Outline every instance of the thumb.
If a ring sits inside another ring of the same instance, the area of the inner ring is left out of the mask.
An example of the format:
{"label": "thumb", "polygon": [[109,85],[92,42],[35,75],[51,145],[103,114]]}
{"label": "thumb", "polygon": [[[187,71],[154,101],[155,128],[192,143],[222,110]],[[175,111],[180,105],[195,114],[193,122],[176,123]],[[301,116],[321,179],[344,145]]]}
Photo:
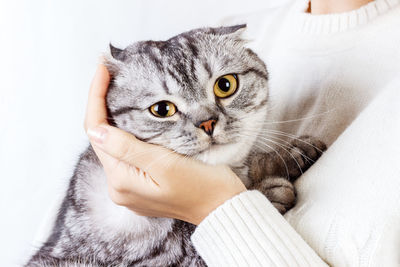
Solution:
{"label": "thumb", "polygon": [[106,124],[102,124],[93,128],[89,128],[87,132],[91,142],[98,148],[107,154],[116,159],[139,168],[146,172],[148,172],[155,176],[161,174],[165,174],[165,170],[162,170],[163,164],[153,164],[156,158],[162,158],[172,160],[171,157],[176,157],[176,155],[169,150],[163,147],[146,143],[137,139],[134,135],[115,127]]}

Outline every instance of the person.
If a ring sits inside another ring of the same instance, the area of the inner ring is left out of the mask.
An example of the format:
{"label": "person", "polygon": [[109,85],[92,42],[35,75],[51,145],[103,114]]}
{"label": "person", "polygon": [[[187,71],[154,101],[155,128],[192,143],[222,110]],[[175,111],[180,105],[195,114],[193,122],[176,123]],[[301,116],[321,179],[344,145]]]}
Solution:
{"label": "person", "polygon": [[[237,22],[248,22],[248,33],[252,34],[256,52],[266,61],[270,73],[271,109],[271,137],[280,138],[311,134],[323,140],[329,147],[325,153],[296,183],[299,203],[283,217],[259,191],[248,191],[237,176],[226,166],[209,166],[192,159],[185,159],[185,164],[180,164],[181,156],[161,147],[141,142],[130,134],[107,124],[105,98],[110,77],[105,67],[100,63],[90,89],[85,126],[91,143],[104,167],[108,181],[110,198],[116,203],[124,206],[141,215],[176,218],[198,225],[192,237],[193,244],[208,266],[362,266],[398,266],[400,262],[400,169],[398,163],[400,152],[400,83],[399,79],[400,61],[400,0],[362,0],[342,1],[302,0],[291,1],[285,6],[260,12],[256,15],[237,17]],[[150,165],[155,155],[165,157],[171,164]]]}

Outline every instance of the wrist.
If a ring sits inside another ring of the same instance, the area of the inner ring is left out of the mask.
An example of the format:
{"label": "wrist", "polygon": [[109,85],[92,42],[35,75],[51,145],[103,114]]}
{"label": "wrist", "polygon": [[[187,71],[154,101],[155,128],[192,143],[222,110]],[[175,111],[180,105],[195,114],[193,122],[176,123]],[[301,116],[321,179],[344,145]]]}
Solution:
{"label": "wrist", "polygon": [[198,207],[193,210],[192,215],[187,221],[195,225],[199,225],[206,217],[219,207],[223,205],[225,202],[246,191],[248,191],[242,183],[239,185],[235,188],[237,190],[227,191],[229,192],[222,190],[221,191],[217,196],[213,197],[212,197],[206,201],[204,201],[200,202],[204,205],[199,205]]}

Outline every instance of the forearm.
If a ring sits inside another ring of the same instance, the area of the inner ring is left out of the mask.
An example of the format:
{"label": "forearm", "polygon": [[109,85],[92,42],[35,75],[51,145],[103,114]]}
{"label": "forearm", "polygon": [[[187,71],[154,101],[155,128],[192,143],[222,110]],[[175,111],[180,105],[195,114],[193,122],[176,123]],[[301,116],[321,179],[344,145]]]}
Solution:
{"label": "forearm", "polygon": [[192,236],[193,243],[199,253],[209,266],[323,266],[327,266],[323,261],[315,252],[299,235],[263,195],[257,191],[248,191],[238,195],[224,203],[203,220]]}

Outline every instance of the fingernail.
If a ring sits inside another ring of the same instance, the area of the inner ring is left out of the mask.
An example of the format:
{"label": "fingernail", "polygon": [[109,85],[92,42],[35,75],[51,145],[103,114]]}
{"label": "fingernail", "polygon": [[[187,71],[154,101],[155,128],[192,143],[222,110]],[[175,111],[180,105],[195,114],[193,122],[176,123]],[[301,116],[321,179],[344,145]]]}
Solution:
{"label": "fingernail", "polygon": [[98,127],[88,129],[87,133],[90,139],[98,143],[103,143],[106,137],[107,133],[107,129],[103,128],[104,127],[96,126]]}

